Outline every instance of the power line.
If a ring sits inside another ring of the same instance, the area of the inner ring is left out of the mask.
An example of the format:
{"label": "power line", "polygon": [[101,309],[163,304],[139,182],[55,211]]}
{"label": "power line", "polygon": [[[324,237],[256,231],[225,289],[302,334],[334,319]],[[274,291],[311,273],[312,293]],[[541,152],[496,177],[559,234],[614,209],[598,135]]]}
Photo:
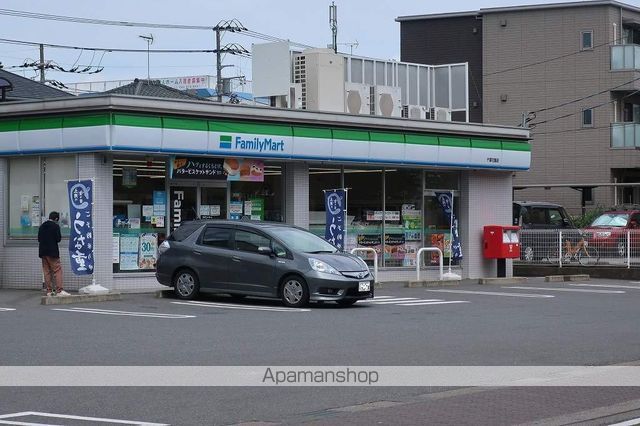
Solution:
{"label": "power line", "polygon": [[[146,53],[148,49],[133,49],[111,48],[88,47],[65,45],[42,43],[9,39],[0,38],[0,43],[23,45],[36,46],[42,45],[46,47],[64,49],[108,52],[131,53]],[[148,51],[152,53],[215,53],[216,49],[153,49]]]}
{"label": "power line", "polygon": [[526,68],[537,65],[539,65],[568,57],[587,51],[591,51],[601,47],[612,43],[614,44],[620,41],[625,39],[622,36],[621,38],[610,41],[594,46],[590,49],[586,50],[580,50],[550,58],[545,60],[538,61],[527,64],[517,66],[489,73],[483,74],[483,77],[485,77]]}

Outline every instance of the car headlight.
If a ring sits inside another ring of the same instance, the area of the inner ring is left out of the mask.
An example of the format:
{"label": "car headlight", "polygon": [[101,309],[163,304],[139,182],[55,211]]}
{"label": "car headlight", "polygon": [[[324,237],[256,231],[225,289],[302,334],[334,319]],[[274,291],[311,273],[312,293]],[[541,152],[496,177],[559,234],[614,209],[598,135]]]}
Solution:
{"label": "car headlight", "polygon": [[318,272],[331,274],[340,275],[340,273],[334,268],[330,265],[325,262],[322,261],[314,258],[309,258],[309,263],[312,269]]}
{"label": "car headlight", "polygon": [[361,258],[357,256],[356,255],[358,262],[359,260],[359,264],[364,267],[365,270],[369,270],[369,267],[365,261]]}

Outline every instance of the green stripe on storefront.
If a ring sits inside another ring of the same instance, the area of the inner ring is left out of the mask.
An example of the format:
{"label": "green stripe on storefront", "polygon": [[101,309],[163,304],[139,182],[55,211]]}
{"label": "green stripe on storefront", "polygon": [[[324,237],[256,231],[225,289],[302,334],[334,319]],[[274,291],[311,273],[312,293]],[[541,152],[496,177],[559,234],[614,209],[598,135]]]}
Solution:
{"label": "green stripe on storefront", "polygon": [[291,126],[282,125],[262,124],[240,122],[208,121],[209,131],[225,133],[235,133],[254,134],[278,136],[292,136],[293,134]]}
{"label": "green stripe on storefront", "polygon": [[95,114],[97,115],[77,116],[72,116],[64,117],[63,122],[63,127],[66,128],[87,127],[96,126],[103,126],[110,125],[111,118],[110,114]]}
{"label": "green stripe on storefront", "polygon": [[334,130],[332,131],[334,139],[346,140],[357,141],[369,141],[369,131],[343,130]]}
{"label": "green stripe on storefront", "polygon": [[447,137],[439,136],[438,139],[441,146],[469,148],[471,147],[471,143],[469,138],[465,138]]}
{"label": "green stripe on storefront", "polygon": [[405,143],[405,135],[400,133],[375,132],[370,132],[370,137],[371,141],[375,142],[375,141],[391,143]]}
{"label": "green stripe on storefront", "polygon": [[62,129],[63,117],[46,117],[44,118],[30,118],[21,120],[20,123],[19,130],[24,131],[44,130],[49,129]]}
{"label": "green stripe on storefront", "polygon": [[220,140],[222,142],[232,142],[232,137],[227,135],[220,135],[219,141]]}
{"label": "green stripe on storefront", "polygon": [[114,114],[112,117],[112,124],[115,125],[135,127],[158,128],[158,129],[162,128],[162,118],[158,117],[141,115],[119,114]]}
{"label": "green stripe on storefront", "polygon": [[0,132],[7,132],[18,131],[19,129],[19,121],[15,120],[3,120],[5,121],[0,120]]}
{"label": "green stripe on storefront", "polygon": [[328,139],[332,139],[332,130],[328,128],[299,127],[295,126],[293,128],[293,135],[299,137],[311,138]]}
{"label": "green stripe on storefront", "polygon": [[489,149],[493,149],[500,150],[501,148],[501,141],[493,140],[492,140],[471,139],[471,147],[474,148]]}
{"label": "green stripe on storefront", "polygon": [[431,145],[438,146],[438,138],[434,136],[424,135],[410,134],[405,135],[405,140],[407,144],[420,145]]}
{"label": "green stripe on storefront", "polygon": [[166,129],[182,130],[199,131],[207,131],[208,129],[207,120],[190,119],[174,118],[166,117],[162,119],[162,127]]}
{"label": "green stripe on storefront", "polygon": [[516,142],[502,141],[502,149],[504,150],[515,151],[523,151],[530,152],[531,150],[531,145],[527,142]]}

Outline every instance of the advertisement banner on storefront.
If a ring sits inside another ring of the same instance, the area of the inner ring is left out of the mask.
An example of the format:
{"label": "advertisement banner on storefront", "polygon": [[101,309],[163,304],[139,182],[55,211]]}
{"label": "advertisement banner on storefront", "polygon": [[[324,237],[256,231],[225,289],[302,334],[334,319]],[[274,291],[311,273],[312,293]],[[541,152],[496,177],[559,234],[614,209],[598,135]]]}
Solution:
{"label": "advertisement banner on storefront", "polygon": [[452,259],[462,259],[463,255],[462,254],[461,244],[458,231],[458,221],[453,211],[453,192],[435,192],[436,198],[444,213],[447,220],[451,225],[451,232],[452,238],[451,247]]}
{"label": "advertisement banner on storefront", "polygon": [[138,261],[139,265],[139,269],[143,270],[154,269],[156,264],[157,256],[157,246],[158,248],[157,239],[158,235],[155,233],[140,233],[139,252]]}
{"label": "advertisement banner on storefront", "polygon": [[264,182],[264,162],[260,160],[248,159],[227,158],[189,157],[174,157],[170,163],[171,165],[170,175],[172,179],[182,179],[243,181]]}
{"label": "advertisement banner on storefront", "polygon": [[93,188],[91,180],[68,181],[67,184],[71,219],[69,241],[69,248],[71,268],[74,274],[79,275],[88,275],[93,273],[94,266],[93,247],[93,221],[92,210]]}
{"label": "advertisement banner on storefront", "polygon": [[346,191],[343,189],[337,189],[335,190],[327,190],[324,192],[325,196],[326,221],[325,230],[325,240],[335,245],[338,249],[343,250],[345,237],[345,219],[346,197]]}

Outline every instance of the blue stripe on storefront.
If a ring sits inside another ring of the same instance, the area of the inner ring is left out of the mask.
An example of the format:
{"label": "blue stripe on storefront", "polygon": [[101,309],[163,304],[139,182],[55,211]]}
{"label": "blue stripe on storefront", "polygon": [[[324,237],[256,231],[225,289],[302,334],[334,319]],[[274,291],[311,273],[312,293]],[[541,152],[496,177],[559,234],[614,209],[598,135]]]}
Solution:
{"label": "blue stripe on storefront", "polygon": [[243,153],[215,150],[208,151],[196,150],[160,150],[151,148],[128,146],[107,147],[103,146],[96,147],[86,147],[74,149],[7,151],[0,152],[1,155],[12,155],[43,154],[67,152],[117,151],[130,151],[159,153],[170,154],[178,154],[182,153],[191,154],[209,155],[228,156],[232,154],[242,158],[246,157],[268,159],[272,158],[297,160],[311,160],[332,162],[341,161],[356,163],[371,164],[386,164],[401,165],[405,164],[426,166],[472,168],[503,170],[528,170],[528,167],[506,166],[491,166],[457,163],[444,163],[426,162],[403,160],[372,160],[360,158],[348,157],[324,157],[289,155],[271,155]]}

